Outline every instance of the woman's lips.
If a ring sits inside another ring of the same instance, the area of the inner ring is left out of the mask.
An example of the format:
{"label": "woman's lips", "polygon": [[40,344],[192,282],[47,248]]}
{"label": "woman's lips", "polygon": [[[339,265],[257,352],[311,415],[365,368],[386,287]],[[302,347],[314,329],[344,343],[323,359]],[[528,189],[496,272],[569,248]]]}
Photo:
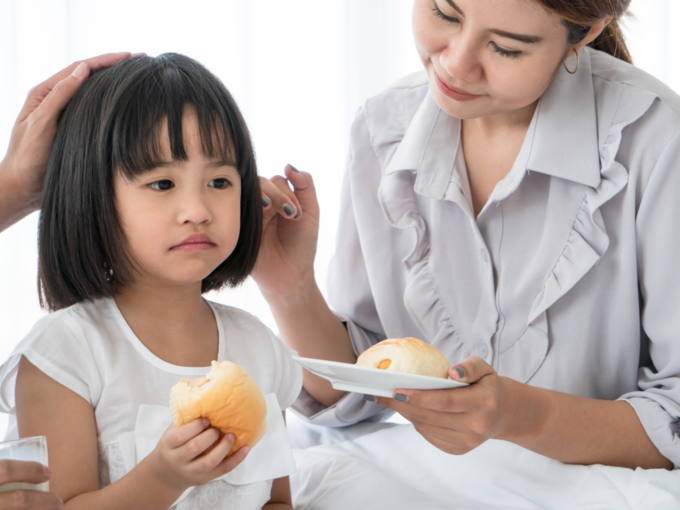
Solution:
{"label": "woman's lips", "polygon": [[449,87],[446,84],[434,70],[435,79],[438,86],[441,91],[446,95],[457,101],[469,101],[477,99],[484,96],[480,95],[469,94]]}
{"label": "woman's lips", "polygon": [[188,251],[198,251],[207,250],[215,247],[216,246],[207,235],[203,234],[192,234],[185,239],[179,244],[172,247],[171,250]]}

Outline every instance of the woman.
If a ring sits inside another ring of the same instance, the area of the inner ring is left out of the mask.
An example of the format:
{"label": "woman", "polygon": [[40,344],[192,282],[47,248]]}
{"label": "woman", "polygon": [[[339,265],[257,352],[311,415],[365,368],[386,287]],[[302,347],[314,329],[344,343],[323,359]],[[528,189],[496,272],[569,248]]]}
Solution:
{"label": "woman", "polygon": [[453,365],[449,377],[471,383],[468,388],[425,392],[400,390],[390,399],[342,393],[308,372],[297,408],[315,424],[341,426],[399,411],[433,446],[452,454],[464,454],[491,438],[506,440],[565,463],[670,469],[680,464],[680,400],[677,307],[680,303],[680,275],[676,259],[680,233],[672,228],[680,211],[676,197],[680,187],[680,100],[673,92],[632,65],[618,25],[630,0],[414,0],[414,38],[426,71],[409,77],[367,102],[353,125],[336,254],[331,267],[328,306],[314,282],[313,262],[319,213],[310,176],[288,168],[285,175],[264,183],[265,237],[254,276],[271,307],[285,342],[302,356],[353,363],[358,353],[386,337],[418,336],[439,348]]}

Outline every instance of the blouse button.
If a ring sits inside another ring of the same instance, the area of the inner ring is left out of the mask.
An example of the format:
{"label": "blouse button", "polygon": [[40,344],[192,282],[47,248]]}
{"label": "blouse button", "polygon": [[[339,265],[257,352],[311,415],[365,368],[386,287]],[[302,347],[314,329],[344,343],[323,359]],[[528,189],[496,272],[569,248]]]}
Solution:
{"label": "blouse button", "polygon": [[488,263],[488,255],[486,250],[482,248],[483,249],[480,249],[481,258],[484,263]]}
{"label": "blouse button", "polygon": [[478,344],[477,349],[476,347],[477,356],[481,357],[482,358],[486,358],[489,352],[489,351],[488,347],[484,344]]}

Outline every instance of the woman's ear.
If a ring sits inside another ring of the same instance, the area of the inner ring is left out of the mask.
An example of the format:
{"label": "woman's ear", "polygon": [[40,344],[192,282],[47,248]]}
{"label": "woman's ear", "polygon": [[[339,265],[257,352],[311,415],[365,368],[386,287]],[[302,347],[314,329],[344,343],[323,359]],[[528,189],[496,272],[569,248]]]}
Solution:
{"label": "woman's ear", "polygon": [[597,22],[592,26],[587,34],[584,39],[577,44],[572,47],[567,54],[567,57],[570,57],[595,40],[604,30],[607,26],[613,19],[611,16],[606,16],[608,17],[603,18]]}

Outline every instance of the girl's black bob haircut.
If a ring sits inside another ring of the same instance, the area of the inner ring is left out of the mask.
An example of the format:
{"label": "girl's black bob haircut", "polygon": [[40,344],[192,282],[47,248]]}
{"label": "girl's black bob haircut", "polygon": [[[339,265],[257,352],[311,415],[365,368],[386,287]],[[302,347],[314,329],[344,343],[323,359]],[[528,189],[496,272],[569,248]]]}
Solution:
{"label": "girl's black bob haircut", "polygon": [[208,158],[225,160],[237,168],[241,179],[240,235],[233,253],[202,281],[202,292],[240,284],[250,274],[258,254],[262,229],[262,203],[254,153],[248,129],[234,100],[220,80],[195,60],[182,55],[167,53],[154,58],[146,56],[127,59],[110,68],[93,73],[72,99],[61,116],[46,169],[39,233],[39,288],[42,306],[56,311],[82,301],[114,296],[117,288],[125,287],[134,281],[135,265],[116,213],[114,195],[114,172],[120,172],[129,179],[149,171],[162,161],[160,140],[168,139],[173,160],[187,161],[182,132],[182,116],[188,107],[195,110],[204,155]]}

